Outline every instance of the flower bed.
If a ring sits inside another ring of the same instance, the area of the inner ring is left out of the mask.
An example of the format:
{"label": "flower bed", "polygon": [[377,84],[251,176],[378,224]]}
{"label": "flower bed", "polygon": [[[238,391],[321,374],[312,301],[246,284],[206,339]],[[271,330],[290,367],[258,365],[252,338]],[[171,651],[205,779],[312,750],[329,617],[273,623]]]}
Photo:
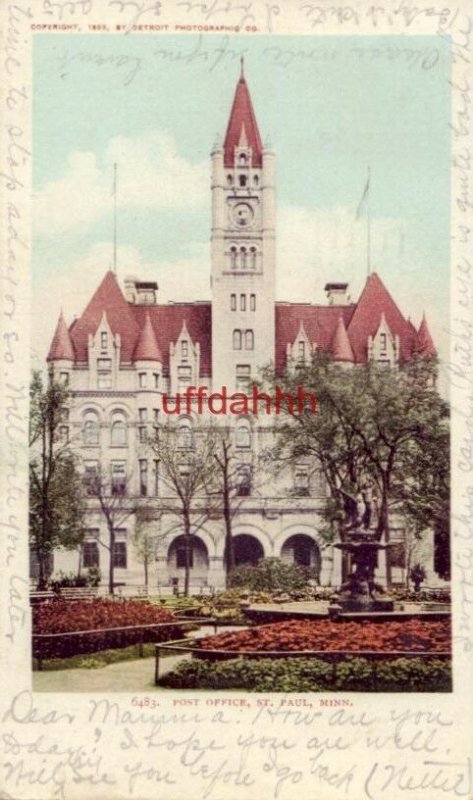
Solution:
{"label": "flower bed", "polygon": [[[104,649],[125,647],[141,642],[158,642],[182,637],[181,629],[176,626],[143,629],[138,626],[171,623],[176,619],[171,611],[146,603],[134,601],[112,601],[104,599],[98,599],[91,601],[78,601],[73,603],[59,600],[33,607],[33,634],[51,634],[50,638],[33,639],[33,653],[36,657],[41,653],[41,657],[66,657],[76,654],[89,653]],[[51,636],[57,634],[69,634],[78,633],[74,636]],[[109,630],[115,628],[129,628],[129,630]]]}
{"label": "flower bed", "polygon": [[436,659],[425,662],[415,657],[411,659],[399,658],[376,664],[376,670],[370,659],[354,657],[339,662],[334,670],[333,665],[319,659],[298,659],[286,658],[275,660],[262,658],[255,661],[248,661],[241,658],[222,662],[209,663],[196,660],[183,662],[159,679],[160,685],[172,688],[227,690],[232,689],[260,692],[370,691],[387,692],[447,692],[452,690],[450,663]]}
{"label": "flower bed", "polygon": [[199,648],[210,651],[219,650],[244,653],[258,651],[332,651],[357,652],[363,651],[382,652],[434,652],[449,653],[451,646],[450,620],[428,621],[412,619],[400,622],[392,621],[379,623],[368,621],[350,622],[325,620],[293,620],[256,627],[245,631],[224,633],[199,640]]}

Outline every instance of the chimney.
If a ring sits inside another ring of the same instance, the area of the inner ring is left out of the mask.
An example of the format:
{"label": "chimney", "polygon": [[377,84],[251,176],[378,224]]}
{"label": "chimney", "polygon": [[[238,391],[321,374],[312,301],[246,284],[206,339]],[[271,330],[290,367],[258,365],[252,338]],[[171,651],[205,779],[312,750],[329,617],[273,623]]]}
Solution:
{"label": "chimney", "polygon": [[144,305],[156,305],[157,299],[158,284],[153,281],[141,281],[133,276],[125,276],[124,287],[125,297],[129,303]]}
{"label": "chimney", "polygon": [[348,305],[350,298],[347,293],[348,283],[337,283],[334,282],[325,284],[324,290],[327,295],[328,303],[330,306],[335,305],[344,306]]}

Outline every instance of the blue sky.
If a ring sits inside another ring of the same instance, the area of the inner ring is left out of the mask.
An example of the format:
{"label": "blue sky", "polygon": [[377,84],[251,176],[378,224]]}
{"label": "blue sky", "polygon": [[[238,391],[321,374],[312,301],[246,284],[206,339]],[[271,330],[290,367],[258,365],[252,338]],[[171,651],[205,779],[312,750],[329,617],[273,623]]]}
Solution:
{"label": "blue sky", "polygon": [[210,298],[209,234],[210,230],[209,152],[218,132],[223,136],[239,71],[240,53],[245,53],[245,70],[263,140],[268,137],[277,154],[278,222],[278,299],[323,301],[323,285],[330,279],[347,279],[355,299],[366,278],[366,226],[354,216],[365,185],[368,165],[371,169],[372,262],[403,311],[418,325],[424,309],[442,351],[447,345],[442,329],[449,277],[449,88],[450,60],[448,42],[440,37],[408,36],[409,52],[404,37],[364,37],[165,36],[39,35],[34,40],[34,234],[33,287],[41,332],[36,340],[39,356],[47,345],[44,317],[52,320],[62,304],[68,321],[80,311],[111,261],[113,220],[111,191],[114,160],[119,163],[119,278],[130,273],[158,279],[162,300]]}

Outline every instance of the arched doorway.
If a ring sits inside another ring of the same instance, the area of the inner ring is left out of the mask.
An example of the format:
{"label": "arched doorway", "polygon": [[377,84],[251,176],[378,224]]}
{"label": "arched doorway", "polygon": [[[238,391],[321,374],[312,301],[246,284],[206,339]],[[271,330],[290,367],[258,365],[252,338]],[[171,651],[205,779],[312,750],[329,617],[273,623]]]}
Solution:
{"label": "arched doorway", "polygon": [[[189,546],[190,585],[199,588],[207,584],[209,564],[208,550],[204,542],[197,536],[193,535],[190,540]],[[177,579],[179,582],[179,587],[182,588],[184,581],[186,561],[186,537],[183,534],[172,541],[168,550],[167,560],[168,574],[171,581]]]}
{"label": "arched doorway", "polygon": [[287,539],[284,543],[281,550],[281,559],[285,562],[313,569],[317,578],[320,575],[321,561],[320,549],[314,540],[309,536],[305,534],[295,534]]}
{"label": "arched doorway", "polygon": [[262,545],[254,536],[247,534],[237,534],[233,540],[235,565],[248,564],[254,565],[260,560],[264,558],[264,551]]}

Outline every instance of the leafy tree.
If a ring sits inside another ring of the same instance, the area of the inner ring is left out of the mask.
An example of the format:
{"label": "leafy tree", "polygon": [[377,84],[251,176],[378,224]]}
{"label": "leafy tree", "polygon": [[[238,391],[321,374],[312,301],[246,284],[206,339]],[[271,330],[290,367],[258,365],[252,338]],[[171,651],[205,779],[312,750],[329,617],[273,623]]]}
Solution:
{"label": "leafy tree", "polygon": [[[448,409],[435,390],[436,363],[432,360],[414,358],[407,364],[392,368],[372,363],[351,368],[335,364],[323,355],[317,355],[311,365],[297,370],[290,364],[285,375],[276,377],[267,369],[264,376],[266,381],[295,396],[299,386],[316,395],[318,400],[317,413],[290,414],[287,410],[276,427],[276,444],[271,454],[279,470],[295,464],[304,456],[313,456],[325,477],[329,491],[325,513],[333,538],[337,535],[344,541],[350,529],[359,524],[359,504],[363,488],[370,484],[377,511],[364,526],[372,528],[377,540],[389,539],[390,514],[394,511],[406,514],[415,522],[419,536],[425,529],[447,524],[448,516]],[[434,454],[440,446],[443,463],[441,469]]]}
{"label": "leafy tree", "polygon": [[31,454],[29,466],[30,486],[29,509],[29,529],[30,545],[37,556],[39,568],[38,589],[45,589],[48,578],[48,558],[55,548],[76,549],[82,541],[84,533],[84,511],[81,480],[68,441],[61,436],[64,419],[64,413],[69,401],[69,394],[62,384],[52,381],[45,387],[40,373],[36,370],[33,374],[30,389],[30,442]]}
{"label": "leafy tree", "polygon": [[[132,539],[136,558],[143,565],[144,573],[144,584],[148,588],[149,580],[149,570],[150,564],[154,561],[156,548],[156,537],[150,534],[147,525],[147,516],[145,508],[138,508],[136,516],[136,520],[134,532]],[[153,520],[156,518],[153,516]]]}
{"label": "leafy tree", "polygon": [[182,521],[185,557],[184,574],[184,596],[189,594],[192,539],[212,513],[212,484],[215,474],[215,438],[212,426],[197,426],[186,434],[185,440],[180,440],[178,426],[174,421],[169,420],[156,428],[154,439],[149,443],[159,463],[160,477],[169,492],[169,499],[163,499],[160,511],[175,515]]}
{"label": "leafy tree", "polygon": [[96,475],[87,481],[86,492],[89,498],[94,498],[105,520],[108,534],[108,540],[99,539],[99,543],[109,552],[109,564],[108,585],[109,593],[113,596],[115,584],[114,579],[115,562],[114,558],[116,537],[116,533],[136,510],[136,504],[129,496],[130,478],[125,478],[115,487],[100,468]]}

